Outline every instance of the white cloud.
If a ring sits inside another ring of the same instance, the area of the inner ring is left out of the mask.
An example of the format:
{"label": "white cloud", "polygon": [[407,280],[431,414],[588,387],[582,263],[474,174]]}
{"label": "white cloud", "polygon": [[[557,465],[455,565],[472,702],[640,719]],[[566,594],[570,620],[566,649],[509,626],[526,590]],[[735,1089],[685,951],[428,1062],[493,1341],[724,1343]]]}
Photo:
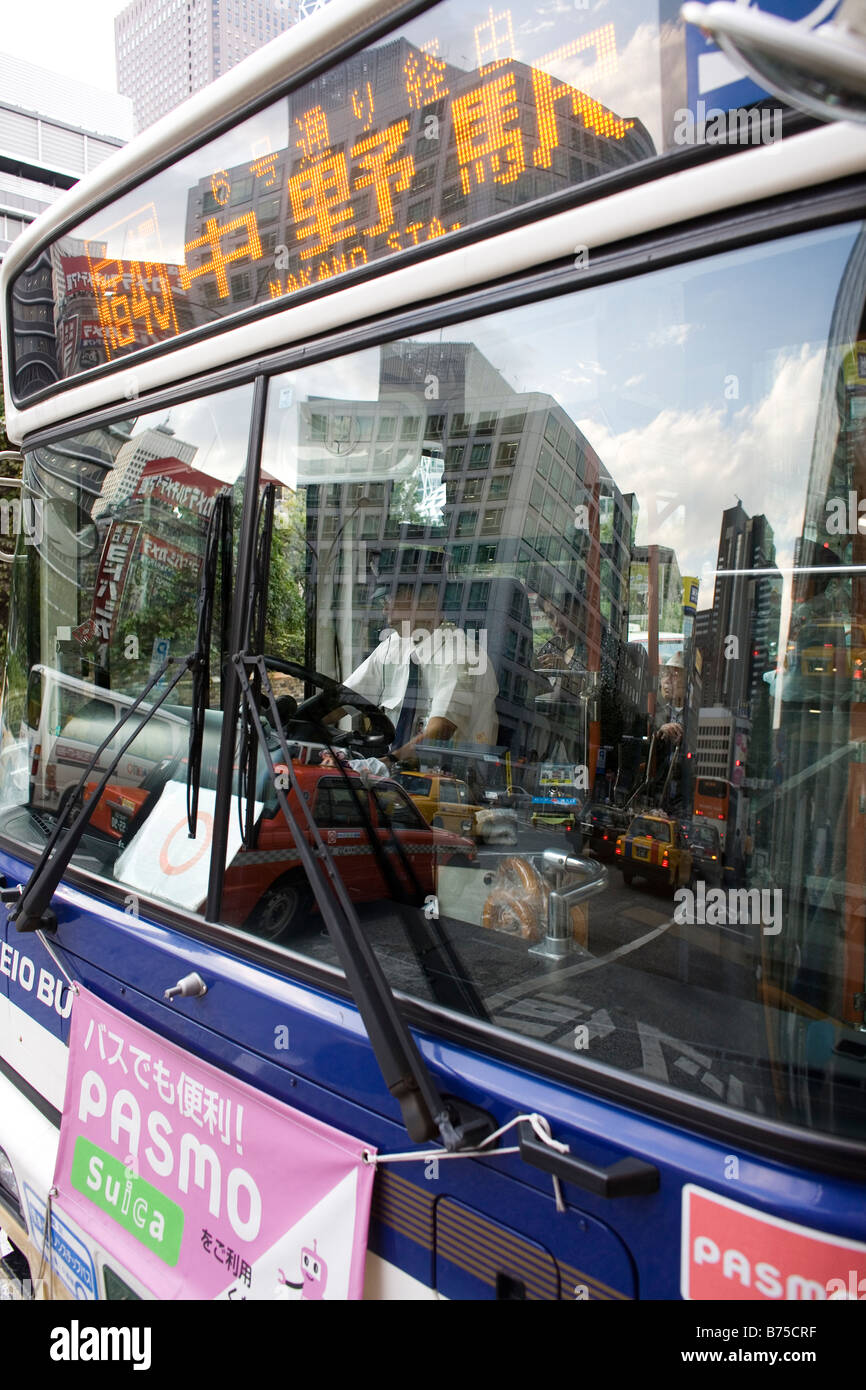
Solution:
{"label": "white cloud", "polygon": [[696,325],[687,323],[673,323],[662,329],[656,330],[650,333],[647,340],[647,347],[656,348],[672,345],[681,347],[687,340]]}
{"label": "white cloud", "polygon": [[[778,564],[791,564],[795,538],[801,533],[825,351],[804,346],[798,353],[780,353],[772,364],[769,389],[757,404],[732,413],[724,401],[685,411],[664,409],[647,423],[615,435],[608,423],[589,418],[578,423],[622,492],[636,492],[640,507],[638,544],[652,541],[675,548],[681,573],[704,575],[699,603],[703,608],[711,599],[711,578],[707,581],[706,567],[715,570],[722,511],[735,505],[738,494],[748,515],[765,514],[773,530]],[[673,494],[683,504],[651,530],[651,518],[668,507]]]}

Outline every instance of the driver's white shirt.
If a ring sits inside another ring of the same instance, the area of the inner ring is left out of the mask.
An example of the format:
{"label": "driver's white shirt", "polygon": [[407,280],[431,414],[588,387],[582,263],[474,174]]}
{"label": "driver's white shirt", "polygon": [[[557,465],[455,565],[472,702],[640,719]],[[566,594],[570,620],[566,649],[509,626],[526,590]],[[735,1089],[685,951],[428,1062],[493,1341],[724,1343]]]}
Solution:
{"label": "driver's white shirt", "polygon": [[391,630],[372,653],[342,684],[381,707],[396,729],[410,677],[410,662],[413,652],[428,659],[418,661],[419,675],[418,713],[424,724],[432,717],[443,717],[455,726],[454,742],[495,746],[498,729],[495,703],[498,693],[498,682],[486,653],[474,650],[477,661],[453,658],[462,638],[466,652],[466,638],[451,627],[438,627],[415,647],[411,638]]}

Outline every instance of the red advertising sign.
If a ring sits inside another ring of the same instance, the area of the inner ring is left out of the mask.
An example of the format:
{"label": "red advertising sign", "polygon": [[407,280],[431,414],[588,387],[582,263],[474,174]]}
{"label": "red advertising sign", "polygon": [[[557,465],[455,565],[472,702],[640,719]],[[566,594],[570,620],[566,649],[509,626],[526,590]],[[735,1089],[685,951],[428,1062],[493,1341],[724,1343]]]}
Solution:
{"label": "red advertising sign", "polygon": [[687,1300],[767,1301],[847,1299],[866,1299],[866,1245],[843,1238],[832,1236],[773,1217],[688,1183],[682,1192],[681,1294]]}
{"label": "red advertising sign", "polygon": [[91,617],[73,631],[72,635],[78,642],[87,642],[97,638],[102,641],[109,641],[115,627],[132,558],[136,550],[140,528],[140,523],[113,522],[108,531],[98,569]]}
{"label": "red advertising sign", "polygon": [[214,498],[226,485],[220,479],[201,472],[183,461],[175,458],[162,458],[149,461],[144,468],[134,494],[134,498],[145,497],[173,508],[192,511],[203,517],[208,517],[213,509]]}
{"label": "red advertising sign", "polygon": [[197,554],[170,543],[148,532],[142,534],[141,554],[144,567],[154,566],[162,570],[196,569],[200,563],[200,558]]}

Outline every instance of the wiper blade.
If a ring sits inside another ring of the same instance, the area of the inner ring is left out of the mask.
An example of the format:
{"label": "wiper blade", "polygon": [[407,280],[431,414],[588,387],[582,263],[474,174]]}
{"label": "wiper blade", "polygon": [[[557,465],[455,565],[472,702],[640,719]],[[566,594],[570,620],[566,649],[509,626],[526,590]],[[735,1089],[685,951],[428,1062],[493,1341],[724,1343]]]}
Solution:
{"label": "wiper blade", "polygon": [[[263,656],[234,655],[233,660],[248,714],[296,850],[342,964],[354,1000],[358,1008],[389,1091],[400,1104],[404,1122],[412,1142],[421,1143],[437,1137],[450,1152],[475,1144],[491,1130],[492,1121],[475,1113],[463,1122],[439,1091],[400,1012],[378,960],[364,932],[331,853],[324,842],[310,805],[299,787]],[[266,698],[282,761],[287,773],[278,777],[250,674],[257,674],[256,686]],[[286,794],[291,788],[307,826],[303,832],[293,814]]]}
{"label": "wiper blade", "polygon": [[[429,915],[424,911],[409,911],[399,914],[413,952],[436,1001],[460,1013],[489,1022],[489,1015],[461,960],[457,950],[440,923],[437,903],[435,912]],[[424,896],[413,867],[394,828],[379,789],[374,784],[371,789],[379,815],[391,832],[391,837],[407,877],[414,883],[420,899]]]}
{"label": "wiper blade", "polygon": [[[267,484],[259,499],[255,528],[257,538],[244,628],[245,650],[263,652],[265,634],[275,503],[275,484]],[[253,846],[256,832],[255,807],[258,756],[256,739],[253,735],[247,705],[242,703],[238,763],[238,810],[242,843],[247,848]],[[257,710],[260,705],[262,690],[260,673],[253,669],[250,680]]]}
{"label": "wiper blade", "polygon": [[148,706],[144,716],[108,764],[97,785],[71,824],[67,824],[68,815],[81,796],[90,774],[98,764],[101,754],[175,662],[170,658],[163,662],[140,695],[115,724],[88,764],[56,825],[20,897],[10,910],[9,915],[20,932],[50,929],[56,924],[43,920],[55,892],[85,831],[95,808],[119,762],[146,725],[197,660],[197,653],[192,653],[180,662],[180,669],[153,704]]}
{"label": "wiper blade", "polygon": [[266,655],[263,659],[267,669],[292,675],[301,680],[321,686],[321,695],[311,697],[298,707],[290,723],[300,720],[307,725],[304,736],[315,734],[333,755],[345,783],[351,790],[360,813],[369,843],[385,883],[393,895],[409,944],[436,1001],[458,1012],[490,1022],[489,1016],[461,961],[456,948],[436,916],[415,909],[412,903],[420,904],[425,896],[412,863],[392,825],[383,801],[374,782],[370,787],[381,820],[391,832],[391,842],[399,858],[405,881],[415,892],[409,896],[372,824],[365,798],[357,781],[350,778],[329,734],[329,726],[321,720],[336,707],[351,706],[381,721],[381,712],[378,706],[337,681],[296,663]]}
{"label": "wiper blade", "polygon": [[[226,537],[228,537],[230,560],[231,522],[231,495],[226,489],[216,496],[209,523],[200,575],[197,602],[197,626],[195,647],[198,658],[193,668],[193,683],[187,768],[187,813],[189,836],[194,839],[197,823],[205,717],[209,702],[210,680],[210,654],[217,573],[222,566],[222,603],[225,612],[225,587]],[[222,656],[228,649],[228,643],[220,648]],[[224,617],[220,636],[224,638]]]}

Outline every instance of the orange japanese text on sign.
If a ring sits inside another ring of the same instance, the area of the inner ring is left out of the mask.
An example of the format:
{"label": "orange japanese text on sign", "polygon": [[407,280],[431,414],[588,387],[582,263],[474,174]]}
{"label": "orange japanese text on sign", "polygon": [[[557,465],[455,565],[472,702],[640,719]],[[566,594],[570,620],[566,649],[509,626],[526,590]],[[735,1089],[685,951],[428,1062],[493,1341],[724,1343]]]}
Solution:
{"label": "orange japanese text on sign", "polygon": [[362,122],[362,129],[366,131],[371,128],[375,111],[375,105],[372,87],[368,80],[362,89],[355,89],[352,94],[352,108],[356,119]]}
{"label": "orange japanese text on sign", "polygon": [[489,6],[487,22],[474,28],[477,66],[482,74],[516,57],[511,12],[507,10],[495,15]]}
{"label": "orange japanese text on sign", "polygon": [[615,71],[618,65],[613,23],[599,28],[544,56],[533,70],[533,84],[538,123],[538,146],[532,159],[536,167],[550,168],[551,152],[560,144],[556,114],[556,103],[570,104],[572,113],[582,119],[585,127],[606,138],[623,139],[628,130],[634,127],[635,122],[619,118],[586,93],[567,83],[558,81],[543,69],[556,62],[568,60],[583,50],[596,49],[595,76],[603,76]]}
{"label": "orange japanese text on sign", "polygon": [[449,89],[445,82],[446,63],[435,55],[439,40],[434,40],[417,52],[411,51],[405,62],[403,70],[405,87],[410,109],[420,110],[423,106],[449,94]]}
{"label": "orange japanese text on sign", "polygon": [[269,153],[253,160],[250,165],[250,172],[258,179],[262,179],[265,187],[273,187],[277,181],[277,153]]}
{"label": "orange japanese text on sign", "polygon": [[120,349],[131,347],[139,337],[142,346],[165,333],[177,334],[178,328],[171,288],[166,268],[162,263],[105,259],[95,262],[88,256],[92,280],[97,296],[97,312],[108,360]]}
{"label": "orange japanese text on sign", "polygon": [[375,190],[379,216],[379,221],[365,232],[370,237],[390,230],[394,224],[394,213],[392,191],[402,192],[409,188],[415,169],[411,154],[395,160],[394,156],[406,137],[409,125],[408,118],[390,125],[384,132],[368,137],[353,146],[352,157],[357,159],[364,173],[355,175],[357,188],[372,186]]}
{"label": "orange japanese text on sign", "polygon": [[318,156],[329,152],[331,143],[326,114],[321,106],[316,106],[305,112],[301,117],[295,118],[295,124],[299,130],[299,136],[295,143],[306,161],[312,160]]}
{"label": "orange japanese text on sign", "polygon": [[351,203],[346,156],[340,152],[331,152],[327,120],[322,107],[314,107],[296,121],[301,133],[296,145],[304,152],[305,160],[300,171],[288,180],[289,194],[298,242],[305,243],[300,252],[302,259],[325,253],[341,241],[355,234],[354,212]]}
{"label": "orange japanese text on sign", "polygon": [[468,195],[473,183],[480,185],[486,182],[488,168],[495,183],[505,184],[513,182],[525,169],[525,162],[514,74],[505,73],[485,83],[480,87],[454,101],[452,115],[463,192]]}
{"label": "orange japanese text on sign", "polygon": [[221,206],[225,206],[229,200],[231,189],[230,179],[226,171],[223,169],[214,172],[211,177],[211,190],[214,201]]}
{"label": "orange japanese text on sign", "polygon": [[[185,258],[189,258],[189,253],[200,248],[208,248],[211,258],[193,269],[186,263],[180,267],[181,287],[187,291],[193,280],[205,276],[214,275],[219,299],[229,297],[229,288],[226,267],[230,264],[246,257],[256,260],[263,256],[255,212],[250,212],[220,226],[215,218],[207,218],[204,235],[186,244],[184,248]],[[246,230],[246,239],[226,252],[222,245],[223,239],[242,229]]]}

